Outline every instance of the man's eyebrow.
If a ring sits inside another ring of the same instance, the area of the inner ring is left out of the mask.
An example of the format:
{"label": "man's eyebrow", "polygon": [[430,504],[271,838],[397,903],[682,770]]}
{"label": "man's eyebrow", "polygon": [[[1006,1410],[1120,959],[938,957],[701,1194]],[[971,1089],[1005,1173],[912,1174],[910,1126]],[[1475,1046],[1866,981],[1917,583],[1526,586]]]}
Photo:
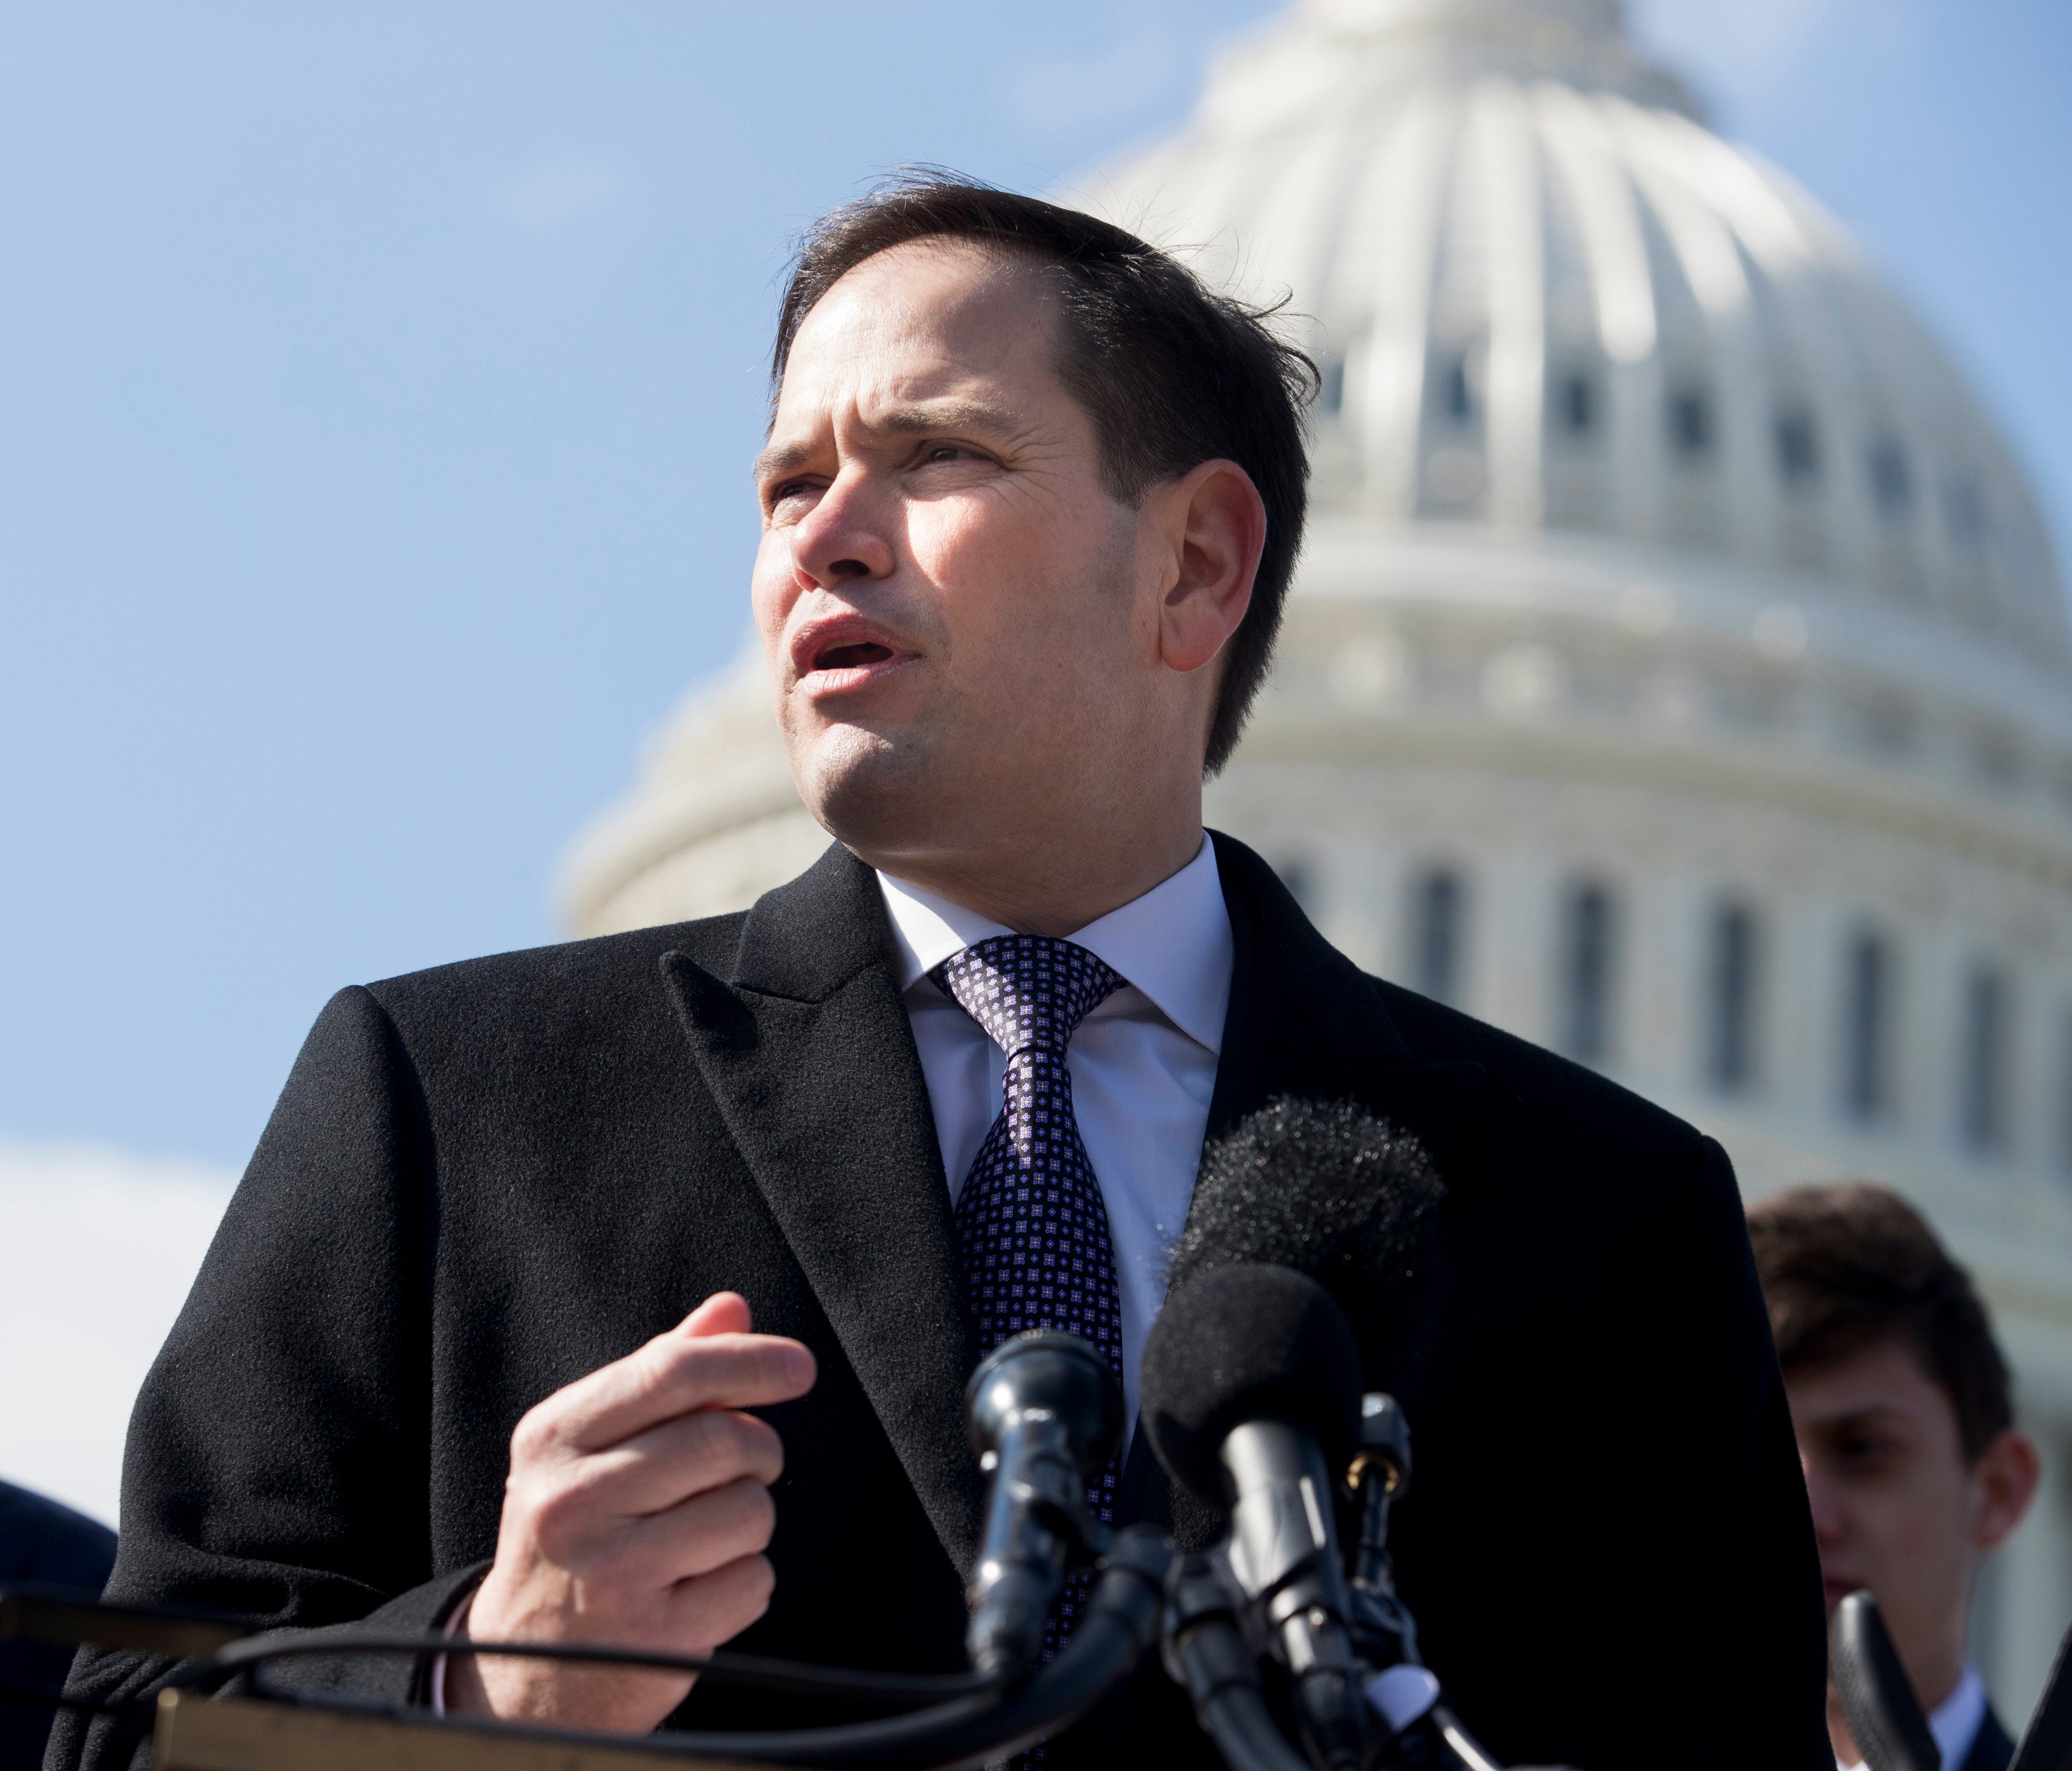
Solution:
{"label": "man's eyebrow", "polygon": [[899,435],[922,434],[945,430],[1014,431],[1022,427],[1005,409],[979,401],[945,401],[891,409],[872,422],[869,429]]}
{"label": "man's eyebrow", "polygon": [[[1003,409],[976,401],[943,401],[892,409],[873,419],[865,428],[870,432],[894,436],[913,436],[947,432],[968,431],[995,434],[1019,432],[1022,425]],[[760,453],[753,464],[753,477],[758,483],[802,466],[818,452],[818,446],[811,442],[771,444]]]}
{"label": "man's eyebrow", "polygon": [[803,442],[768,446],[755,458],[751,467],[752,479],[757,483],[796,469],[811,459],[815,452],[814,446]]}
{"label": "man's eyebrow", "polygon": [[1889,1403],[1873,1403],[1828,1416],[1811,1424],[1815,1430],[1831,1431],[1860,1427],[1879,1421],[1910,1422],[1914,1417],[1909,1411]]}

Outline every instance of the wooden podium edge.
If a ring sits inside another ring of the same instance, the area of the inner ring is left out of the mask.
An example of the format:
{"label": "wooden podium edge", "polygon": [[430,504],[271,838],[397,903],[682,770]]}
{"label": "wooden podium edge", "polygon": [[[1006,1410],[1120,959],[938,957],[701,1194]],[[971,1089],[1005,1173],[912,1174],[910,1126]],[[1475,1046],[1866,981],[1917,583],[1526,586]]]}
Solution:
{"label": "wooden podium edge", "polygon": [[154,1744],[155,1771],[653,1771],[667,1765],[688,1771],[770,1771],[770,1768],[653,1748],[623,1748],[507,1732],[489,1726],[426,1717],[410,1720],[244,1699],[214,1699],[169,1690],[159,1694]]}

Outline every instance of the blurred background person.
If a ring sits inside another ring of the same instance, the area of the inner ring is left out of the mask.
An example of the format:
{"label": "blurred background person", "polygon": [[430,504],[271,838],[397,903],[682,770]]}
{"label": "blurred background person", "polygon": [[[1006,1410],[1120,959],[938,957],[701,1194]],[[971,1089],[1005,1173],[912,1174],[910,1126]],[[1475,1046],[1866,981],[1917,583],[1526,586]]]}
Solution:
{"label": "blurred background person", "polygon": [[[113,1565],[116,1535],[95,1520],[34,1492],[0,1480],[0,1582],[31,1582],[100,1592]],[[72,1657],[71,1650],[62,1646],[7,1640],[0,1643],[0,1685],[22,1690],[55,1691],[63,1686]],[[0,1703],[0,1771],[35,1771],[41,1766],[53,1712],[25,1703]]]}
{"label": "blurred background person", "polygon": [[[2018,1527],[2037,1490],[2040,1463],[2033,1443],[2014,1426],[2009,1370],[1967,1273],[1953,1261],[1919,1214],[1890,1190],[1862,1182],[1796,1188],[1762,1202],[1748,1213],[1751,1239],[1771,1318],[1812,1509],[1828,1612],[1855,1590],[1872,1590],[1942,1754],[1944,1771],[2006,1771],[2013,1744],[1967,1655],[1967,1619],[1980,1563]],[[1828,1722],[1839,1765],[1854,1766],[1861,1758],[1831,1687]]]}

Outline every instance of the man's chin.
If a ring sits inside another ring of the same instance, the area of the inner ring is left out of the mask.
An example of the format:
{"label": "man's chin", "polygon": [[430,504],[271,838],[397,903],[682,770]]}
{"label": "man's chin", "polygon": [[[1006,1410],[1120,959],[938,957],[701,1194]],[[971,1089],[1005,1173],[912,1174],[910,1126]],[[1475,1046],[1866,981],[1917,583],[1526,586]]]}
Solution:
{"label": "man's chin", "polygon": [[810,813],[836,839],[865,857],[897,851],[931,818],[939,782],[929,779],[920,746],[910,738],[844,724],[790,746],[794,783]]}

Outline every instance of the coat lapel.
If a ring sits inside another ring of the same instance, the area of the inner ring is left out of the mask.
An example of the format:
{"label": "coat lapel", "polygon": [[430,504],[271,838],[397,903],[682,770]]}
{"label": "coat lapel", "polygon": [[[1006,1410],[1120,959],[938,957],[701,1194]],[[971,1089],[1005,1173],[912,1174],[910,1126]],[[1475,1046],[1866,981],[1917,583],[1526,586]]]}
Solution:
{"label": "coat lapel", "polygon": [[[1378,985],[1320,935],[1269,867],[1252,850],[1219,832],[1211,832],[1235,943],[1231,993],[1207,1135],[1219,1137],[1275,1098],[1285,1095],[1322,1100],[1355,1099],[1419,1139],[1443,1174],[1473,1116],[1486,1078],[1480,1066],[1460,1062],[1419,1063],[1388,1013]],[[1170,1484],[1141,1430],[1135,1436],[1119,1494],[1120,1516],[1166,1525],[1183,1547],[1204,1547],[1221,1535],[1221,1518]]]}
{"label": "coat lapel", "polygon": [[[837,845],[802,877],[762,898],[746,918],[730,976],[722,979],[676,952],[664,959],[694,1058],[756,1182],[820,1301],[955,1567],[962,1573],[974,1557],[985,1490],[964,1436],[960,1397],[976,1350],[956,1285],[952,1218],[924,1080],[895,972],[883,902],[870,869]],[[1232,989],[1208,1132],[1217,1137],[1279,1095],[1355,1099],[1420,1138],[1442,1171],[1472,1119],[1485,1076],[1473,1063],[1419,1063],[1388,1014],[1377,986],[1320,936],[1265,863],[1241,843],[1213,836],[1235,943]],[[1221,1535],[1220,1518],[1171,1485],[1139,1431],[1120,1485],[1120,1516],[1166,1525],[1184,1547],[1202,1547]]]}
{"label": "coat lapel", "polygon": [[747,915],[731,975],[722,980],[676,952],[664,959],[695,1059],[728,1127],[960,1576],[975,1553],[984,1490],[962,1428],[961,1392],[976,1354],[956,1280],[952,1222],[937,1140],[907,1012],[899,992],[884,903],[871,869],[837,845],[798,880],[763,897]]}

